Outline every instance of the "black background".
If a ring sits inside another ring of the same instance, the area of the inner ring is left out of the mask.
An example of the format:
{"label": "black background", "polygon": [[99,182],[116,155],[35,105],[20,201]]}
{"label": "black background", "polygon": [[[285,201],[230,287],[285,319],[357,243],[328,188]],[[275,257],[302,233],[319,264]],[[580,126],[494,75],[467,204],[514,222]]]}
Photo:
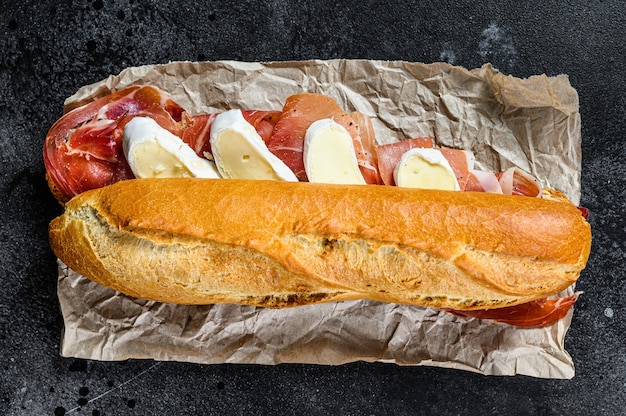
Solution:
{"label": "black background", "polygon": [[[435,414],[470,415],[626,415],[626,311],[624,272],[626,223],[623,214],[625,204],[626,68],[626,3],[622,1],[501,1],[492,3],[469,1],[416,2],[394,1],[233,1],[111,0],[43,2],[1,0],[0,5],[0,216],[0,269],[0,414],[22,415],[82,414],[87,415],[138,414],[293,414],[392,415]],[[172,362],[134,361],[111,363],[61,358],[58,353],[62,322],[56,296],[56,264],[47,242],[47,223],[61,211],[45,185],[41,149],[47,130],[61,114],[63,100],[85,84],[96,82],[129,66],[181,60],[298,60],[309,59],[359,58],[429,62],[445,61],[472,69],[489,62],[504,73],[518,76],[568,74],[579,95],[583,137],[582,204],[590,209],[594,237],[592,255],[577,288],[583,291],[565,342],[577,369],[573,380],[544,380],[525,377],[487,377],[467,372],[434,368],[358,363],[334,367],[301,365],[259,366],[229,365],[206,366]]]}

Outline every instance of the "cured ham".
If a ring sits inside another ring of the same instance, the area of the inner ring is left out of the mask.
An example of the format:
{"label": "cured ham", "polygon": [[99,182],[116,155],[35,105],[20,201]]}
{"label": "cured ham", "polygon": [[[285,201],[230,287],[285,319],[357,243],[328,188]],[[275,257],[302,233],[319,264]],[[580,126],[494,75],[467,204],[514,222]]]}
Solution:
{"label": "cured ham", "polygon": [[183,126],[183,133],[181,139],[191,147],[198,155],[206,157],[212,154],[210,144],[210,131],[212,124],[218,113],[196,115],[192,116],[185,113],[182,120]]}
{"label": "cured ham", "polygon": [[[123,154],[122,144],[124,127],[133,117],[144,116],[152,118],[162,127],[179,137],[191,147],[199,156],[211,158],[209,135],[211,125],[217,114],[191,115],[158,88],[150,86],[131,86],[103,97],[81,107],[76,108],[65,114],[52,126],[47,135],[43,151],[43,156],[49,180],[55,187],[60,200],[67,201],[74,196],[90,189],[96,189],[122,180],[135,178]],[[268,111],[246,110],[242,112],[246,120],[253,125],[264,141],[268,141],[281,111]]]}
{"label": "cured ham", "polygon": [[356,153],[357,161],[360,171],[367,184],[382,184],[382,180],[379,173],[377,160],[376,143],[374,129],[370,118],[364,114],[359,112],[352,112],[350,115],[356,124],[358,131],[358,136],[361,140],[353,140]]}
{"label": "cured ham", "polygon": [[133,174],[124,159],[121,143],[124,125],[130,116],[145,115],[153,117],[166,129],[177,130],[176,124],[181,118],[184,110],[159,89],[149,86],[132,86],[101,98],[67,113],[52,126],[46,138],[43,151],[44,162],[48,173],[48,177],[64,200],[68,200],[73,196],[90,189],[101,187],[122,180],[132,178]]}
{"label": "cured ham", "polygon": [[[182,132],[181,139],[186,143],[200,156],[212,159],[212,152],[210,142],[210,132],[213,122],[219,113],[194,115],[192,116],[184,112],[182,122]],[[269,140],[275,125],[281,113],[280,111],[241,110],[245,120],[253,126],[259,134],[266,144]]]}
{"label": "cured ham", "polygon": [[[529,196],[536,197],[541,196],[541,187],[537,179],[518,168],[511,168],[499,173],[495,173],[476,169],[474,156],[470,151],[448,148],[437,148],[447,160],[455,174],[461,190],[466,191],[502,193],[509,195]],[[388,185],[395,185],[394,176],[394,169],[404,153],[413,148],[435,148],[433,139],[429,137],[420,137],[405,140],[394,143],[377,146],[376,151],[378,168],[383,184]]]}
{"label": "cured ham", "polygon": [[501,172],[496,175],[504,194],[524,196],[541,196],[541,187],[538,180],[532,176],[518,168],[513,167]]}
{"label": "cured ham", "polygon": [[382,145],[376,147],[376,152],[378,168],[383,185],[395,185],[393,173],[396,165],[404,153],[414,148],[430,148],[434,147],[434,143],[432,137],[421,137],[401,141],[393,143]]}
{"label": "cured ham", "polygon": [[519,327],[541,327],[550,325],[563,318],[575,303],[578,298],[580,293],[576,293],[567,297],[555,299],[544,299],[504,308],[485,310],[461,311],[446,309],[446,311],[457,316],[491,320]]}
{"label": "cured ham", "polygon": [[[64,115],[50,130],[44,148],[44,161],[48,168],[49,178],[66,200],[81,192],[133,177],[121,149],[124,126],[133,116],[150,116],[161,126],[179,137],[200,156],[212,159],[209,136],[212,124],[217,114],[190,115],[163,92],[152,86],[132,86],[99,99]],[[403,153],[413,148],[431,148],[435,146],[431,137],[416,138],[378,146],[370,118],[359,112],[347,113],[331,98],[319,94],[305,93],[288,97],[281,111],[242,110],[243,117],[257,130],[271,152],[277,156],[303,181],[307,180],[303,159],[304,137],[308,128],[314,121],[329,118],[342,125],[352,137],[359,169],[367,184],[394,185],[393,171]],[[468,191],[504,192],[515,195],[540,196],[540,186],[533,177],[515,168],[496,174],[475,169],[472,152],[455,149],[438,148],[453,169],[461,190]]]}
{"label": "cured ham", "polygon": [[[489,172],[477,172],[474,168],[474,159],[471,152],[462,150],[447,148],[437,148],[449,163],[456,177],[458,183],[461,190],[466,191],[498,191],[499,187],[496,176]],[[404,153],[414,148],[434,148],[434,143],[432,138],[428,137],[419,137],[383,145],[377,147],[378,166],[382,182],[386,185],[395,185],[394,176],[394,169]]]}
{"label": "cured ham", "polygon": [[[345,128],[352,138],[357,155],[357,161],[367,183],[377,184],[379,181],[373,148],[373,130],[367,122],[363,123],[365,115],[356,115],[362,126],[355,121],[354,114],[348,114],[331,98],[323,95],[310,93],[303,93],[288,97],[283,107],[282,112],[267,143],[268,149],[285,163],[296,175],[300,181],[307,181],[303,158],[305,133],[312,123],[318,120],[330,118]],[[365,140],[360,136],[361,132],[366,136]]]}

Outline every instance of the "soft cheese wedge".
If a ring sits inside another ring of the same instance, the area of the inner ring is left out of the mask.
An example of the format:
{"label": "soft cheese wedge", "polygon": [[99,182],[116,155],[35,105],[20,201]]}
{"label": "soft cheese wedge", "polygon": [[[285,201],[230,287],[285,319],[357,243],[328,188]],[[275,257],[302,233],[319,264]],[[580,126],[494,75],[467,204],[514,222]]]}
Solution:
{"label": "soft cheese wedge", "polygon": [[303,154],[305,171],[310,182],[342,184],[366,184],[359,168],[353,143],[353,139],[345,128],[331,119],[322,119],[312,123],[306,131]]}
{"label": "soft cheese wedge", "polygon": [[136,178],[194,177],[207,178],[219,178],[218,172],[214,164],[208,160],[200,157],[185,143],[177,136],[162,127],[155,121],[148,117],[135,117],[125,125],[123,137],[123,150],[130,167]]}
{"label": "soft cheese wedge", "polygon": [[277,157],[270,152],[261,137],[253,126],[245,120],[240,110],[229,110],[217,116],[211,128],[210,140],[213,156],[218,170],[222,177],[236,179],[280,180],[296,182],[298,177]]}
{"label": "soft cheese wedge", "polygon": [[459,190],[460,188],[454,172],[449,163],[439,150],[430,148],[413,148],[403,154],[394,171],[394,178],[396,185],[402,187],[428,189],[451,190]]}

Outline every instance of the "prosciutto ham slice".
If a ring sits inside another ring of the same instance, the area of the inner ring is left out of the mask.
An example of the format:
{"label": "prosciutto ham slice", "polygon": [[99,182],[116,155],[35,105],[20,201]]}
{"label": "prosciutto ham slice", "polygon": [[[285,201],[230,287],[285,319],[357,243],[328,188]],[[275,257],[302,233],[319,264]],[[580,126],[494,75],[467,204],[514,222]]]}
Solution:
{"label": "prosciutto ham slice", "polygon": [[541,187],[539,181],[535,178],[527,173],[516,167],[512,167],[502,172],[496,174],[499,183],[502,189],[505,194],[524,196],[534,196],[539,197],[541,194]]}
{"label": "prosciutto ham slice", "polygon": [[[536,178],[518,168],[511,168],[497,174],[476,169],[474,156],[470,151],[448,148],[437,148],[447,160],[455,174],[461,190],[466,191],[503,193],[510,195],[530,196],[537,197],[541,195],[541,187]],[[382,182],[386,185],[395,185],[394,176],[394,169],[404,153],[413,148],[435,148],[433,139],[429,137],[419,137],[388,144],[377,146],[376,150],[378,167]]]}
{"label": "prosciutto ham slice", "polygon": [[376,143],[374,129],[370,118],[364,114],[359,112],[353,112],[349,114],[357,126],[358,132],[358,137],[353,142],[360,171],[364,178],[367,184],[382,184],[382,180],[379,173],[377,160]]}
{"label": "prosciutto ham slice", "polygon": [[[437,148],[448,161],[456,177],[458,183],[461,190],[466,191],[493,192],[501,193],[501,189],[495,174],[488,172],[479,171],[474,168],[474,157],[472,153],[468,151],[448,148]],[[432,137],[419,137],[379,146],[376,149],[378,161],[378,166],[382,181],[386,185],[395,185],[394,176],[394,170],[403,154],[409,150],[415,148],[435,148]]]}
{"label": "prosciutto ham slice", "polygon": [[348,114],[331,98],[323,95],[310,93],[304,93],[291,96],[287,98],[278,121],[267,144],[269,150],[283,161],[295,174],[299,181],[307,181],[303,158],[305,134],[309,126],[315,121],[330,118],[345,128],[352,137],[358,164],[366,182],[370,184],[380,184],[375,158],[375,142],[371,125],[366,116],[359,113]]}
{"label": "prosciutto ham slice", "polygon": [[420,137],[383,145],[377,146],[376,151],[378,168],[382,183],[385,185],[395,185],[394,176],[394,171],[395,167],[400,160],[403,154],[413,148],[434,148],[434,143],[432,137]]}
{"label": "prosciutto ham slice", "polygon": [[[219,113],[205,114],[191,116],[184,112],[182,121],[183,129],[181,139],[186,143],[200,156],[212,159],[212,152],[210,142],[210,132],[213,122]],[[265,142],[268,142],[281,112],[277,111],[242,110],[242,114],[245,120],[253,126]]]}
{"label": "prosciutto ham slice", "polygon": [[[210,138],[210,127],[217,114],[191,115],[158,88],[150,86],[131,86],[103,97],[81,107],[76,108],[67,113],[54,124],[49,131],[44,145],[43,156],[49,180],[57,190],[57,197],[64,202],[76,195],[88,190],[103,187],[119,181],[135,178],[124,156],[122,146],[124,126],[134,117],[143,116],[152,118],[162,127],[179,137],[191,147],[199,156],[211,158]],[[243,110],[244,118],[253,125],[262,138],[267,142],[281,113],[276,111]]]}
{"label": "prosciutto ham slice", "polygon": [[178,132],[177,123],[181,118],[184,110],[159,89],[149,86],[132,86],[101,98],[67,113],[52,126],[46,138],[43,151],[43,156],[49,180],[53,183],[62,199],[67,200],[74,196],[87,190],[105,186],[118,181],[134,177],[124,158],[122,147],[123,128],[129,117],[141,115],[151,116],[163,127],[174,132]]}
{"label": "prosciutto ham slice", "polygon": [[563,318],[575,303],[578,298],[580,293],[576,293],[567,297],[555,299],[544,299],[526,303],[520,305],[496,309],[467,311],[462,311],[446,309],[446,312],[462,317],[468,317],[482,319],[487,319],[520,327],[538,327],[547,326],[552,324]]}

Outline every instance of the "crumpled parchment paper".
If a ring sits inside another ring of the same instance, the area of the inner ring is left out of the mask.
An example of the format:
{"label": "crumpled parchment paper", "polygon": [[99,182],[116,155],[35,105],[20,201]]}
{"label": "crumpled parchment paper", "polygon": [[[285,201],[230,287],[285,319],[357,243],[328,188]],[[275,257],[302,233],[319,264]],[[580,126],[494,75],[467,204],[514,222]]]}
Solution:
{"label": "crumpled parchment paper", "polygon": [[[487,375],[526,375],[545,378],[573,378],[573,361],[564,348],[564,341],[573,313],[548,328],[522,329],[489,321],[459,318],[434,309],[366,301],[349,301],[276,310],[236,305],[189,306],[159,303],[132,298],[94,283],[70,270],[59,260],[58,294],[65,325],[60,348],[62,356],[101,360],[140,358],[206,363],[249,363],[257,364],[304,363],[333,365],[356,361],[380,361],[406,365],[430,365],[474,371]],[[387,143],[412,137],[433,136],[439,145],[471,150],[485,167],[497,171],[516,165],[541,179],[543,186],[560,190],[576,205],[580,200],[581,137],[577,95],[565,74],[553,78],[543,75],[522,79],[503,75],[489,65],[470,71],[443,63],[425,64],[395,61],[340,60],[256,63],[228,61],[195,63],[178,62],[129,68],[96,84],[83,87],[65,102],[66,111],[130,84],[151,84],[168,91],[183,108],[194,114],[232,109],[280,109],[288,95],[304,92],[319,92],[334,98],[346,111],[360,111],[372,117],[378,142]],[[564,294],[574,293],[571,287]]]}

